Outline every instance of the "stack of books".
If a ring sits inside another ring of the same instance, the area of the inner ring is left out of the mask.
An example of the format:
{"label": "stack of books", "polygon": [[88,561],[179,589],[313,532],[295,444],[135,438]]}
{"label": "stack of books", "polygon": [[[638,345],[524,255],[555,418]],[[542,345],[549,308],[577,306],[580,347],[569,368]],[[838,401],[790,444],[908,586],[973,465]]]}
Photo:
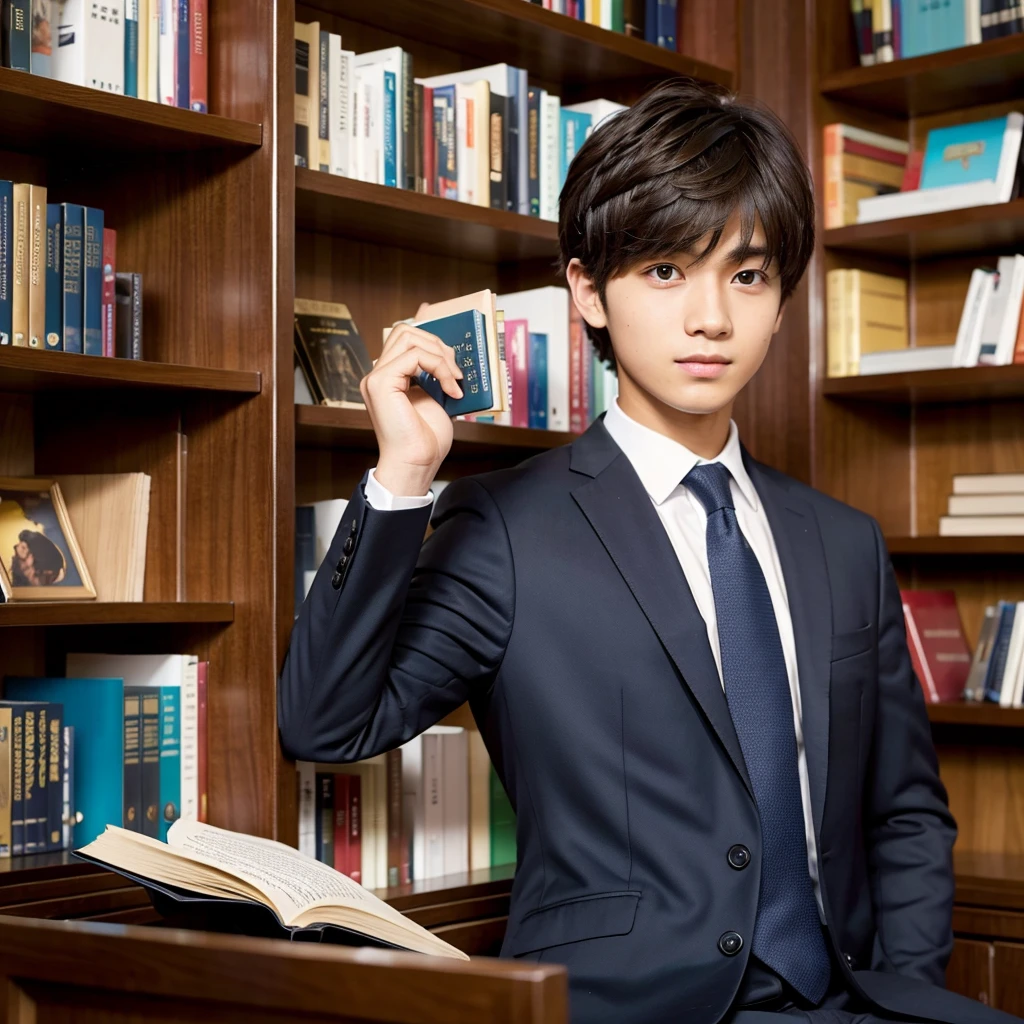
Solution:
{"label": "stack of books", "polygon": [[917,354],[930,355],[930,349],[909,350],[907,283],[904,279],[853,269],[836,269],[828,272],[826,279],[827,291],[826,317],[827,329],[827,376],[838,377],[897,371],[891,364],[893,359],[904,360]]}
{"label": "stack of books", "polygon": [[142,280],[140,274],[116,272],[116,232],[106,225],[103,210],[70,203],[47,203],[47,189],[43,186],[0,180],[0,344],[90,355],[142,359]]}
{"label": "stack of books", "polygon": [[609,30],[644,39],[648,42],[670,50],[676,50],[678,0],[529,0],[537,5],[575,19],[588,22]]}
{"label": "stack of books", "polygon": [[1024,474],[1018,473],[1000,474],[970,474],[953,476],[953,492],[948,499],[947,515],[940,518],[939,536],[1024,536]]}
{"label": "stack of books", "polygon": [[299,762],[299,848],[372,890],[515,862],[515,818],[507,797],[495,773],[478,730],[436,725],[398,749],[348,766]]}
{"label": "stack of books", "polygon": [[1024,708],[1024,602],[1001,601],[996,605],[987,607],[979,640],[965,689],[965,698],[969,700],[994,702],[1005,708]]}
{"label": "stack of books", "polygon": [[208,104],[208,37],[207,0],[126,0],[100,4],[77,0],[6,0],[2,5],[2,66],[73,84],[206,113]]}
{"label": "stack of books", "polygon": [[921,169],[916,161],[908,164],[909,145],[907,141],[842,123],[832,123],[824,127],[824,225],[827,230],[858,223],[858,204],[861,199],[917,188],[915,173]]}

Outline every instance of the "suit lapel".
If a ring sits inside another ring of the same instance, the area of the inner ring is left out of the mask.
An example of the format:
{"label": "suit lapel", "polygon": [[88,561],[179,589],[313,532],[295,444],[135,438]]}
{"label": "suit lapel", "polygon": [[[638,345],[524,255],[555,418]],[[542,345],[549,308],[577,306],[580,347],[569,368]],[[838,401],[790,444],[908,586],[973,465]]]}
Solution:
{"label": "suit lapel", "polygon": [[573,446],[571,465],[574,471],[592,477],[573,490],[573,497],[611,557],[615,565],[690,690],[750,792],[751,788],[745,764],[708,639],[706,628],[660,518],[628,459],[622,454],[599,420]]}
{"label": "suit lapel", "polygon": [[832,609],[827,567],[817,518],[812,507],[789,488],[785,481],[753,460],[744,449],[744,461],[758,494],[763,502],[781,563],[792,620],[797,656],[803,733],[815,830],[820,837],[827,782],[828,760],[829,703]]}

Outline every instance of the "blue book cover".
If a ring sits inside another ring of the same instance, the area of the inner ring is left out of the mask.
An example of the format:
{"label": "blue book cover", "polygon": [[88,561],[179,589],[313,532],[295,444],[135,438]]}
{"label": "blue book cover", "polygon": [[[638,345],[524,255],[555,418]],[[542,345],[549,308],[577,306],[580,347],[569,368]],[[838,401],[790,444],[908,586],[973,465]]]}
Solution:
{"label": "blue book cover", "polygon": [[177,26],[176,97],[175,105],[181,109],[190,109],[190,63],[191,45],[190,22],[190,0],[176,0],[178,16]]}
{"label": "blue book cover", "polygon": [[0,180],[0,346],[12,344],[13,318],[12,295],[12,271],[11,252],[13,243],[11,214],[13,203],[13,182],[6,180]]}
{"label": "blue book cover", "polygon": [[62,233],[62,207],[58,204],[47,204],[46,242],[45,307],[45,348],[49,350],[63,350],[63,281],[62,274],[63,256]]}
{"label": "blue book cover", "polygon": [[675,51],[676,45],[677,0],[657,0],[657,45],[668,50]]}
{"label": "blue book cover", "polygon": [[894,29],[898,15],[900,45],[903,57],[913,57],[964,46],[966,41],[966,26],[964,0],[901,0],[898,13],[895,3],[893,9]]}
{"label": "blue book cover", "polygon": [[999,601],[999,621],[984,682],[984,699],[988,701],[999,702],[1016,609],[1016,603],[1011,601]]}
{"label": "blue book cover", "polygon": [[528,378],[528,426],[533,429],[547,429],[548,394],[547,375],[547,359],[548,339],[547,334],[530,332],[529,337]]}
{"label": "blue book cover", "polygon": [[141,737],[141,773],[142,833],[153,838],[159,838],[161,810],[160,795],[160,695],[158,689],[153,687],[144,687],[141,699],[140,717]]}
{"label": "blue book cover", "polygon": [[103,356],[102,307],[103,278],[102,265],[102,254],[104,219],[103,211],[94,208],[84,207],[83,286],[83,350],[86,355]]}
{"label": "blue book cover", "polygon": [[433,334],[455,350],[456,362],[465,375],[460,382],[463,392],[462,399],[454,399],[445,393],[435,378],[423,371],[414,380],[442,406],[450,416],[482,412],[491,409],[494,403],[488,359],[484,318],[478,309],[464,312],[418,324],[421,329]]}
{"label": "blue book cover", "polygon": [[1006,116],[988,120],[955,125],[930,131],[927,138],[920,185],[921,189],[996,180],[1008,120]]}
{"label": "blue book cover", "polygon": [[63,848],[63,781],[64,759],[64,713],[62,704],[52,702],[47,705],[46,775],[47,814],[46,821],[45,849],[52,852]]}
{"label": "blue book cover", "polygon": [[181,803],[181,733],[180,686],[161,686],[156,688],[160,693],[160,788],[159,839],[166,842],[169,828],[180,815]]}
{"label": "blue book cover", "polygon": [[569,111],[562,107],[560,114],[560,139],[559,192],[564,185],[570,165],[576,154],[587,138],[587,134],[591,126],[592,119],[589,113]]}
{"label": "blue book cover", "polygon": [[394,72],[384,70],[383,117],[384,184],[393,187],[397,187],[397,143],[396,126],[397,122],[396,101],[396,85]]}
{"label": "blue book cover", "polygon": [[3,23],[0,35],[3,49],[1,65],[5,67],[26,72],[30,71],[31,49],[30,8],[30,0],[4,0],[0,7],[3,13]]}
{"label": "blue book cover", "polygon": [[134,97],[138,97],[139,18],[139,0],[124,0],[124,95]]}
{"label": "blue book cover", "polygon": [[66,352],[83,353],[83,309],[84,207],[76,204],[62,204],[63,218],[62,232],[63,236],[63,347]]}
{"label": "blue book cover", "polygon": [[445,198],[458,199],[455,85],[434,87],[433,93],[435,145],[437,154],[436,165],[437,180],[436,185],[437,194]]}
{"label": "blue book cover", "polygon": [[23,743],[24,841],[24,852],[31,855],[46,851],[48,802],[47,796],[48,708],[47,703],[31,703],[25,707]]}
{"label": "blue book cover", "polygon": [[647,42],[658,45],[658,0],[645,0],[644,38]]}
{"label": "blue book cover", "polygon": [[74,759],[75,809],[82,814],[82,820],[73,827],[72,846],[77,848],[90,842],[103,832],[107,824],[121,825],[122,821],[123,753],[123,684],[121,679],[82,679],[6,677],[4,694],[15,700],[49,701],[63,704],[65,724],[75,729]]}

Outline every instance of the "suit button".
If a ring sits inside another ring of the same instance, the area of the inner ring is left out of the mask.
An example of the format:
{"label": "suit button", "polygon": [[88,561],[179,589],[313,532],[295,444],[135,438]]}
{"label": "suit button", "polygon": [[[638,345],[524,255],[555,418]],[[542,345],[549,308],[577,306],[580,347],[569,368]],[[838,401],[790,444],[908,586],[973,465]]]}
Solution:
{"label": "suit button", "polygon": [[737,870],[741,870],[747,867],[751,859],[750,851],[747,847],[741,844],[736,844],[731,847],[727,854],[727,859],[730,866]]}
{"label": "suit button", "polygon": [[723,934],[718,941],[718,948],[725,956],[733,956],[741,951],[743,944],[743,940],[740,934],[734,931],[730,931]]}
{"label": "suit button", "polygon": [[343,546],[343,551],[345,555],[350,555],[354,547],[354,538],[351,534],[346,540]]}
{"label": "suit button", "polygon": [[343,554],[339,559],[336,568],[339,573],[344,570],[348,560],[347,556]]}
{"label": "suit button", "polygon": [[852,955],[848,954],[844,954],[844,960],[851,970],[857,970],[857,961]]}
{"label": "suit button", "polygon": [[335,572],[332,578],[331,583],[332,587],[336,590],[340,589],[342,581],[342,577],[340,572]]}

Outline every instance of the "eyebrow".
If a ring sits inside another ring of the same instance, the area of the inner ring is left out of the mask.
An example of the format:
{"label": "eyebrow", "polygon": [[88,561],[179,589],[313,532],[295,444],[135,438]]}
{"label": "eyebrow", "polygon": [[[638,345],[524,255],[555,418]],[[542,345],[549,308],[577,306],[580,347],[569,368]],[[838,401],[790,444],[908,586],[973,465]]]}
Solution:
{"label": "eyebrow", "polygon": [[726,254],[726,260],[732,264],[739,264],[749,259],[759,257],[763,260],[769,256],[769,251],[767,247],[763,245],[745,246],[741,244]]}

